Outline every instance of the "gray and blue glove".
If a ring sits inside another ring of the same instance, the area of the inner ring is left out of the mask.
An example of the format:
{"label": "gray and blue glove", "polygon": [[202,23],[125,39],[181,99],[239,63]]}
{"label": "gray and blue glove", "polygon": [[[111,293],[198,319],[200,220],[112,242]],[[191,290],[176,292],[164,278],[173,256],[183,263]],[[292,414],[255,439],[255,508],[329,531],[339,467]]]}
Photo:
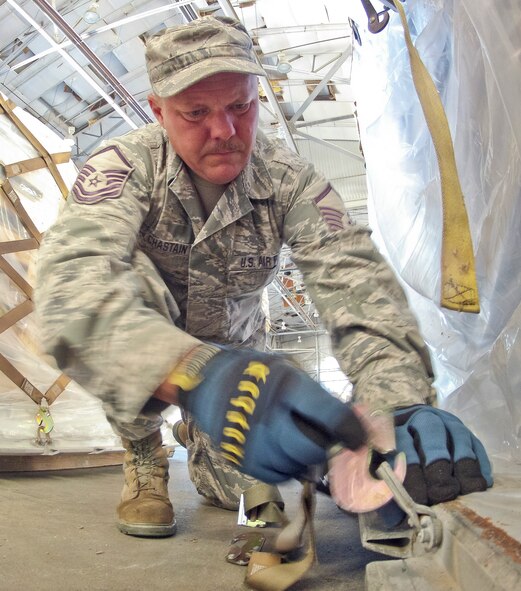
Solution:
{"label": "gray and blue glove", "polygon": [[[407,465],[404,487],[416,503],[423,505],[431,505],[455,499],[457,496],[485,490],[493,484],[491,465],[483,445],[463,423],[460,419],[448,412],[425,405],[415,405],[395,411],[394,415],[396,442],[396,452],[405,452]],[[375,512],[382,527],[389,529],[397,527],[407,516],[394,500]],[[383,457],[373,454],[373,471],[377,466]]]}
{"label": "gray and blue glove", "polygon": [[275,483],[304,476],[311,465],[324,464],[327,460],[327,450],[336,443],[355,450],[366,442],[365,430],[349,405],[342,402],[332,396],[304,372],[296,368],[281,356],[248,350],[232,350],[222,349],[200,369],[199,383],[188,391],[181,390],[179,398],[181,406],[190,413],[203,431],[207,433],[225,457],[242,471],[267,483]]}
{"label": "gray and blue glove", "polygon": [[404,486],[414,500],[419,504],[430,505],[454,499],[459,495],[485,490],[493,484],[491,465],[486,452],[481,442],[457,417],[446,411],[423,405],[416,405],[395,411],[394,415],[397,451],[404,451],[407,458],[407,471]]}

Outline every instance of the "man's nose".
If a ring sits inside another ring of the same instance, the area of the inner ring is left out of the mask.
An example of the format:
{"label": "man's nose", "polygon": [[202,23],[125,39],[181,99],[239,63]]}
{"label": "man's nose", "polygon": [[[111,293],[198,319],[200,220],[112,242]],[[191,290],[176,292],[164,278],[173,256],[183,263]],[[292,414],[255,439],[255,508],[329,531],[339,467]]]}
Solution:
{"label": "man's nose", "polygon": [[213,114],[209,121],[210,127],[210,132],[212,139],[229,140],[235,133],[235,127],[234,118],[231,113],[223,112],[219,112]]}

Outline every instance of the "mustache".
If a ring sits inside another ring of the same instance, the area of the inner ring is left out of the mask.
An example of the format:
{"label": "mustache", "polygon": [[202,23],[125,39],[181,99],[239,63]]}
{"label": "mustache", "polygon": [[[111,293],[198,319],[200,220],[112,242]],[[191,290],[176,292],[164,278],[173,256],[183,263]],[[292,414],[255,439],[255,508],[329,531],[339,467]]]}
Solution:
{"label": "mustache", "polygon": [[209,146],[205,148],[203,155],[207,155],[215,153],[231,152],[238,151],[242,151],[246,148],[243,142],[236,140],[229,140],[227,141],[221,141],[214,143]]}

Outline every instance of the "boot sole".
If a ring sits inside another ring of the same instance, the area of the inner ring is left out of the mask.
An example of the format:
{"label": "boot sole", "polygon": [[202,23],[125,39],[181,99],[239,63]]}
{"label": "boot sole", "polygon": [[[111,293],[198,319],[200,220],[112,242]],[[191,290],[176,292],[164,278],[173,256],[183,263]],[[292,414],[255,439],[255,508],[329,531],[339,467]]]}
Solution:
{"label": "boot sole", "polygon": [[173,536],[176,532],[177,525],[175,520],[170,524],[166,525],[156,524],[134,524],[118,522],[117,525],[118,529],[124,534],[138,537],[145,537],[156,538]]}

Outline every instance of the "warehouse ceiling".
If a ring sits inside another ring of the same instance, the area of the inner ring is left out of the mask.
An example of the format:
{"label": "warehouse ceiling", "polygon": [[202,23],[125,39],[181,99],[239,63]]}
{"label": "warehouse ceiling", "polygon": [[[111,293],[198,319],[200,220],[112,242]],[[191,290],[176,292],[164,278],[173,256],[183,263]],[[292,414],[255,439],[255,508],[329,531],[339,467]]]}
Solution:
{"label": "warehouse ceiling", "polygon": [[270,84],[261,82],[261,125],[269,133],[275,133],[287,141],[309,140],[342,154],[345,161],[361,162],[350,81],[352,40],[346,0],[326,0],[303,3],[296,0],[249,0],[232,4],[227,0],[168,1],[162,0],[51,0],[0,0],[0,83],[9,98],[46,122],[60,134],[74,141],[74,157],[80,160],[90,153],[102,139],[123,133],[154,119],[146,100],[149,90],[144,61],[144,43],[147,37],[165,27],[182,23],[206,14],[227,14],[239,18],[246,26],[254,41],[259,59],[267,72]]}
{"label": "warehouse ceiling", "polygon": [[[269,134],[275,134],[315,164],[331,180],[358,223],[367,223],[365,171],[359,146],[354,99],[350,82],[354,43],[349,11],[355,3],[360,10],[360,0],[234,0],[132,0],[0,0],[0,90],[15,103],[46,123],[71,143],[73,157],[79,166],[101,141],[141,126],[154,119],[146,100],[149,88],[144,59],[144,44],[147,37],[164,28],[209,14],[234,16],[242,21],[253,39],[259,60],[267,72],[268,80],[260,83],[261,107],[261,127]],[[270,294],[273,331],[317,332],[318,328],[316,314],[289,257],[283,257],[281,273]]]}

